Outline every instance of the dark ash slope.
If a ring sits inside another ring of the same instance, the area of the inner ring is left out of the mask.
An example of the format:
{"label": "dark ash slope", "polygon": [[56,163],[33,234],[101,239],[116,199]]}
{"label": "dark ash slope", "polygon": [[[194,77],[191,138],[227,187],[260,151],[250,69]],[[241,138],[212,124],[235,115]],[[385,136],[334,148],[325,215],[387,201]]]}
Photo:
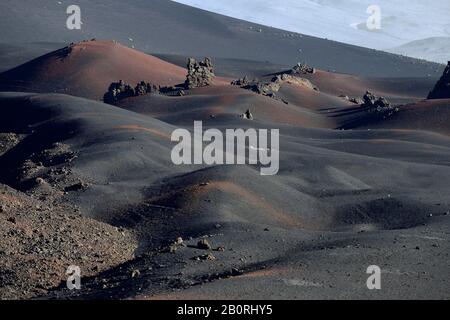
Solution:
{"label": "dark ash slope", "polygon": [[[81,31],[71,31],[66,28],[66,5],[50,0],[32,1],[3,0],[0,4],[0,30],[8,30],[0,35],[0,43],[8,45],[17,44],[27,49],[33,42],[49,42],[68,43],[92,38],[103,39],[114,39],[145,52],[244,59],[270,62],[285,65],[293,65],[299,61],[305,61],[309,64],[321,69],[368,76],[391,77],[440,77],[441,65],[381,52],[261,26],[193,8],[166,0],[140,0],[129,2],[118,0],[110,0],[99,2],[81,0],[76,3],[81,7],[83,24]],[[18,65],[11,61],[11,67]]]}

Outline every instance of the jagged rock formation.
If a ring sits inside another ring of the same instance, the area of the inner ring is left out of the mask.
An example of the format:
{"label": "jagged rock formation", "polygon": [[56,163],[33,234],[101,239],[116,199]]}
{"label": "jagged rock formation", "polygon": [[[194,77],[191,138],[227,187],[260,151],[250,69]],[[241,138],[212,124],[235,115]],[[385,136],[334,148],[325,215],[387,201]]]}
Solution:
{"label": "jagged rock formation", "polygon": [[210,58],[205,58],[204,61],[197,62],[194,58],[189,58],[187,66],[188,70],[188,74],[185,83],[185,87],[188,89],[207,86],[212,84],[212,81],[215,76],[213,67],[212,62]]}
{"label": "jagged rock formation", "polygon": [[247,79],[249,78],[245,75],[242,79],[238,79],[231,82],[231,85],[240,86],[245,86],[249,84],[251,82]]}
{"label": "jagged rock formation", "polygon": [[186,93],[183,89],[183,88],[171,86],[172,87],[160,87],[159,92],[159,94],[163,94],[163,95],[175,97],[178,96],[178,97],[187,95],[186,94]]}
{"label": "jagged rock formation", "polygon": [[[285,73],[284,74],[278,75],[274,77],[268,82],[263,82],[256,79],[249,81],[246,77],[232,81],[231,84],[239,86],[244,89],[250,90],[254,92],[259,94],[277,99],[276,94],[280,89],[282,85],[286,83],[305,87],[316,91],[320,90],[316,87],[307,79],[302,78]],[[286,103],[285,101],[282,102]]]}
{"label": "jagged rock formation", "polygon": [[123,80],[119,80],[119,82],[115,82],[110,85],[107,92],[104,96],[104,102],[110,104],[114,104],[118,101],[125,98],[135,96],[136,91],[133,87],[128,84],[126,84]]}
{"label": "jagged rock formation", "polygon": [[291,69],[289,73],[292,74],[315,74],[316,71],[315,68],[311,67],[306,64],[299,63]]}
{"label": "jagged rock formation", "polygon": [[264,96],[274,97],[276,92],[278,92],[281,86],[281,84],[276,82],[270,82],[266,83],[262,82],[258,82],[254,84],[250,84],[246,87],[251,90],[259,94],[266,95]]}
{"label": "jagged rock formation", "polygon": [[285,83],[290,84],[306,87],[313,90],[318,91],[320,90],[315,86],[307,79],[294,76],[287,74],[283,74],[277,76],[272,79],[272,82],[280,84],[280,86]]}
{"label": "jagged rock formation", "polygon": [[390,116],[399,111],[399,108],[397,107],[392,106],[384,97],[378,97],[369,91],[367,91],[365,95],[363,97],[363,102],[360,106],[367,108],[368,112],[381,114],[385,118]]}
{"label": "jagged rock formation", "polygon": [[115,82],[110,85],[108,90],[104,96],[104,102],[110,104],[116,104],[119,100],[131,97],[147,95],[148,94],[163,94],[169,96],[184,96],[185,92],[181,88],[175,87],[163,87],[142,81],[134,87],[126,83],[122,80],[119,80],[119,82]]}
{"label": "jagged rock formation", "polygon": [[427,98],[430,99],[443,99],[450,98],[450,62],[449,60],[447,67],[446,67],[442,76],[433,89],[429,94]]}
{"label": "jagged rock formation", "polygon": [[250,110],[248,109],[246,112],[240,115],[241,118],[249,120],[253,120],[253,116]]}
{"label": "jagged rock formation", "polygon": [[159,86],[141,81],[135,88],[135,95],[138,96],[149,94],[158,94],[160,91],[160,86]]}
{"label": "jagged rock formation", "polygon": [[359,98],[351,97],[350,97],[346,95],[342,94],[338,96],[343,99],[353,103],[356,104],[361,105],[365,102],[363,100]]}
{"label": "jagged rock formation", "polygon": [[375,108],[385,108],[390,106],[390,103],[383,97],[378,97],[369,91],[367,91],[363,97],[363,107],[367,107],[372,109]]}
{"label": "jagged rock formation", "polygon": [[360,105],[364,103],[364,101],[362,99],[358,98],[349,98],[349,101],[355,104],[356,104]]}

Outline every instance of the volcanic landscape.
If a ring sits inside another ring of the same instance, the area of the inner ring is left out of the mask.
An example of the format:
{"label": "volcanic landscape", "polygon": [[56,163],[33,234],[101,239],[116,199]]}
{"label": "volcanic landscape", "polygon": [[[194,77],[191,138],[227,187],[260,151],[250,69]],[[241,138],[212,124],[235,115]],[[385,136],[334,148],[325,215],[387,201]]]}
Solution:
{"label": "volcanic landscape", "polygon": [[[84,15],[81,32],[65,28],[65,4],[50,0],[34,1],[0,1],[0,179],[0,299],[449,299],[450,291],[450,66],[428,62],[271,28],[207,12],[165,0],[139,1],[78,1]],[[175,165],[171,160],[171,133],[178,128],[193,130],[194,121],[203,121],[204,128],[280,129],[280,162],[278,175],[262,176],[257,165]],[[67,290],[66,269],[71,265],[79,266],[82,272],[82,290]],[[368,290],[366,269],[373,264],[382,269],[382,290]]]}

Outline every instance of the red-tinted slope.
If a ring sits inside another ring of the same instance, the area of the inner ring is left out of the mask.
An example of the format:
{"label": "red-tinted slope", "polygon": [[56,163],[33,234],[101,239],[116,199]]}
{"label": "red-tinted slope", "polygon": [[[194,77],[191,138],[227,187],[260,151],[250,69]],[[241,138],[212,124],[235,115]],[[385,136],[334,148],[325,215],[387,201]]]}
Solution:
{"label": "red-tinted slope", "polygon": [[62,49],[38,58],[0,75],[0,90],[5,91],[50,92],[64,93],[87,98],[100,100],[107,90],[110,83],[121,79],[133,85],[140,81],[144,81],[162,85],[174,85],[184,82],[186,73],[185,69],[163,61],[157,58],[126,47],[111,41],[90,41],[80,43],[70,46],[71,50]]}

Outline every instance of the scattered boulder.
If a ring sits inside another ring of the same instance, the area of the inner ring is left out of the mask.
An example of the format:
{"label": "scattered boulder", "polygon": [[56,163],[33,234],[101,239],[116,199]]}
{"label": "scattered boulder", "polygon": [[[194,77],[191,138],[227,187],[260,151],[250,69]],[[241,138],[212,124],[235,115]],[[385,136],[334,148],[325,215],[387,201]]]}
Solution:
{"label": "scattered boulder", "polygon": [[349,101],[355,104],[362,105],[364,102],[362,99],[358,98],[350,98]]}
{"label": "scattered boulder", "polygon": [[315,74],[316,72],[315,68],[308,66],[307,64],[297,63],[297,65],[292,68],[289,72],[291,74]]}
{"label": "scattered boulder", "polygon": [[198,241],[197,246],[198,249],[207,250],[211,250],[212,248],[212,247],[209,242],[205,239],[201,239],[203,240]]}
{"label": "scattered boulder", "polygon": [[131,97],[147,95],[148,94],[163,94],[167,96],[183,96],[186,94],[183,88],[170,86],[171,87],[163,87],[143,81],[140,82],[134,87],[126,83],[122,80],[119,80],[119,82],[115,82],[110,85],[108,90],[104,96],[104,102],[110,104],[115,105],[119,100]]}
{"label": "scattered boulder", "polygon": [[36,179],[36,184],[41,185],[45,184],[45,180],[43,178],[39,177],[37,178]]}
{"label": "scattered boulder", "polygon": [[383,97],[378,97],[369,91],[367,91],[363,97],[363,107],[374,108],[386,108],[390,107],[390,103]]}
{"label": "scattered boulder", "polygon": [[[71,202],[62,203],[50,195],[36,196],[22,192],[0,184],[0,207],[6,210],[0,214],[0,232],[2,239],[0,246],[0,299],[30,299],[50,295],[62,282],[66,281],[65,268],[71,265],[78,265],[86,277],[98,276],[102,272],[109,270],[134,259],[138,243],[134,235],[127,231],[124,235],[120,234],[118,229],[109,224],[100,222],[75,211],[77,207]],[[131,269],[127,275],[131,277]],[[29,272],[32,267],[33,273]]]}
{"label": "scattered boulder", "polygon": [[186,93],[183,89],[183,88],[171,86],[172,87],[160,87],[158,93],[161,94],[168,96],[185,96],[186,94]]}
{"label": "scattered boulder", "polygon": [[[246,89],[265,96],[271,97],[275,99],[280,100],[275,94],[280,90],[282,85],[286,83],[306,87],[316,91],[320,90],[316,87],[307,79],[299,77],[286,73],[284,73],[273,77],[269,82],[263,82],[256,79],[249,81],[246,76],[244,78],[235,80],[231,82],[232,85],[236,85],[242,87],[240,88]],[[285,104],[289,104],[287,102],[281,99]]]}
{"label": "scattered boulder", "polygon": [[177,237],[175,241],[171,243],[168,247],[163,248],[162,252],[171,253],[175,253],[178,249],[180,247],[186,246],[183,239],[181,237]]}
{"label": "scattered boulder", "polygon": [[445,99],[450,98],[450,61],[449,61],[446,67],[442,76],[433,89],[429,94],[427,98],[430,99]]}
{"label": "scattered boulder", "polygon": [[274,82],[264,83],[260,82],[253,86],[252,87],[252,91],[253,91],[259,94],[271,97],[275,97],[275,93],[279,91],[282,85],[278,82],[276,82],[272,81]]}
{"label": "scattered boulder", "polygon": [[216,260],[216,257],[210,253],[202,255],[192,258],[193,260],[202,261],[212,261]]}
{"label": "scattered boulder", "polygon": [[247,77],[246,74],[242,79],[238,79],[231,82],[231,85],[239,86],[243,87],[241,86],[247,86],[250,82]]}
{"label": "scattered boulder", "polygon": [[132,278],[136,278],[140,276],[141,275],[140,271],[136,269],[137,270],[132,270],[131,275]]}
{"label": "scattered boulder", "polygon": [[8,133],[0,133],[0,155],[1,155],[14,147],[20,142],[23,137],[21,137],[14,133],[10,132]]}
{"label": "scattered boulder", "polygon": [[239,276],[243,274],[244,272],[241,270],[237,268],[232,268],[231,271],[231,275],[234,276]]}
{"label": "scattered boulder", "polygon": [[240,115],[241,118],[249,120],[253,120],[253,116],[250,110],[248,109],[246,112]]}
{"label": "scattered boulder", "polygon": [[64,189],[65,192],[69,192],[84,191],[88,189],[89,185],[88,183],[80,182],[73,185],[69,186]]}
{"label": "scattered boulder", "polygon": [[208,86],[212,84],[212,81],[215,76],[213,67],[212,62],[210,58],[205,58],[204,61],[197,62],[195,58],[189,58],[187,66],[188,70],[187,79],[186,77],[185,86],[188,90],[189,89],[200,87]]}
{"label": "scattered boulder", "polygon": [[140,81],[142,82],[138,83],[134,90],[135,90],[135,94],[136,96],[140,96],[148,94],[155,94],[159,93],[160,89],[160,87],[153,84],[147,83],[143,81]]}
{"label": "scattered boulder", "polygon": [[115,82],[110,85],[107,92],[104,96],[104,102],[110,104],[114,104],[118,101],[122,99],[130,97],[135,96],[136,92],[134,88],[128,84],[126,84],[123,80],[119,80],[119,82]]}
{"label": "scattered boulder", "polygon": [[379,97],[375,95],[369,91],[367,91],[365,95],[363,97],[363,102],[360,106],[367,108],[369,112],[372,112],[381,114],[385,117],[386,117],[390,116],[399,111],[399,108],[397,107],[392,106],[384,97]]}
{"label": "scattered boulder", "polygon": [[272,82],[278,83],[281,87],[281,84],[285,83],[306,87],[312,89],[316,91],[320,90],[315,86],[307,79],[287,74],[282,74],[272,79]]}
{"label": "scattered boulder", "polygon": [[259,94],[271,97],[275,97],[275,93],[279,91],[281,86],[280,81],[276,81],[277,77],[273,78],[270,82],[263,82],[256,79],[249,81],[245,77],[242,79],[237,79],[230,84],[240,86],[241,88],[249,90]]}
{"label": "scattered boulder", "polygon": [[13,224],[16,224],[17,222],[15,217],[10,217],[6,219],[8,220],[7,221]]}
{"label": "scattered boulder", "polygon": [[169,245],[167,248],[164,248],[163,252],[171,253],[175,253],[178,249],[178,245],[174,244]]}

